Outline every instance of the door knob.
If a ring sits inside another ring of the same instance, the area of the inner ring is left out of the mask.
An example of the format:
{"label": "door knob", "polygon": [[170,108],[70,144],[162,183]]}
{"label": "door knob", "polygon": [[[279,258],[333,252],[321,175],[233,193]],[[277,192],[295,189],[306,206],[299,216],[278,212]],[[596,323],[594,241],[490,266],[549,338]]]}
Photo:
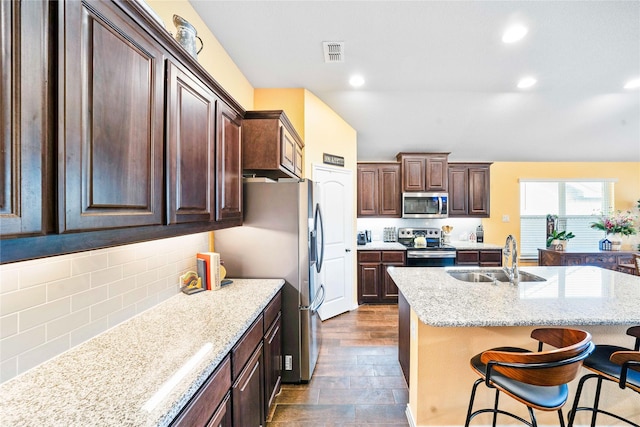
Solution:
{"label": "door knob", "polygon": [[351,249],[345,249],[345,252],[351,252]]}

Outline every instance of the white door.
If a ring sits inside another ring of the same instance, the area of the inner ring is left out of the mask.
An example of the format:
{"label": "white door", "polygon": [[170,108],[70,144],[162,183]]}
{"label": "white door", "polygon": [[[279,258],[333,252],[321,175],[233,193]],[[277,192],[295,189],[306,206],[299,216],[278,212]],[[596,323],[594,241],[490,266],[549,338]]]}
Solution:
{"label": "white door", "polygon": [[324,243],[325,247],[324,260],[320,276],[320,283],[324,284],[326,294],[324,302],[318,311],[320,318],[324,320],[353,309],[353,254],[352,250],[353,230],[353,180],[352,171],[328,166],[313,164],[312,180],[320,186],[320,203],[322,207],[324,230]]}

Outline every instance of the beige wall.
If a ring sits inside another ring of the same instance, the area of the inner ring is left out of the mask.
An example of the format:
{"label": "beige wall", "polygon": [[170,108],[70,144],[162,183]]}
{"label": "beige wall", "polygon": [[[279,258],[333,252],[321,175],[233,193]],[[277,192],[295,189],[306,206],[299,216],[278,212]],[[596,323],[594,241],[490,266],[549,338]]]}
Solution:
{"label": "beige wall", "polygon": [[[617,179],[615,186],[615,208],[623,210],[634,209],[640,196],[640,162],[577,162],[573,163],[525,162],[496,162],[491,167],[491,217],[482,221],[486,236],[492,236],[491,241],[499,242],[511,233],[519,240],[520,236],[520,206],[519,179],[526,179],[539,178],[543,179],[590,178],[612,178]],[[634,249],[639,236],[625,240],[626,249]],[[509,222],[502,222],[503,215],[509,215]]]}

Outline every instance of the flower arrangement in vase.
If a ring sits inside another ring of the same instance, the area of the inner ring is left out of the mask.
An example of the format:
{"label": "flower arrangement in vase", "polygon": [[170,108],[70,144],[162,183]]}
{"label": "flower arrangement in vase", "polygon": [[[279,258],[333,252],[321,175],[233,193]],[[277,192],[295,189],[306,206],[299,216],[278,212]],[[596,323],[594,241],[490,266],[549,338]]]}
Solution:
{"label": "flower arrangement in vase", "polygon": [[605,232],[605,239],[600,242],[600,249],[609,249],[607,245],[609,235],[613,235],[610,242],[611,250],[620,250],[622,242],[620,237],[636,234],[636,231],[634,225],[636,218],[630,211],[624,211],[619,210],[608,215],[603,215],[598,221],[591,223],[591,228],[597,229]]}

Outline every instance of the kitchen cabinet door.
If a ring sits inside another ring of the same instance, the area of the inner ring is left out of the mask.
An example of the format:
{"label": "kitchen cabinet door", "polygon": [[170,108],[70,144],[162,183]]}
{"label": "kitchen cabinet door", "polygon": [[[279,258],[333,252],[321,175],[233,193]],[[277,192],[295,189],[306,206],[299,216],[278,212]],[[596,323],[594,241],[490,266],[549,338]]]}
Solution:
{"label": "kitchen cabinet door", "polygon": [[231,394],[229,392],[219,407],[207,424],[207,427],[233,427]]}
{"label": "kitchen cabinet door", "polygon": [[243,168],[244,172],[253,174],[257,176],[275,178],[301,178],[304,143],[285,114],[283,110],[273,110],[269,111],[246,111],[242,124]]}
{"label": "kitchen cabinet door", "polygon": [[255,350],[248,362],[232,387],[233,417],[233,426],[256,427],[264,425],[264,403],[263,381],[264,377],[263,368],[263,346],[261,342]]}
{"label": "kitchen cabinet door", "polygon": [[449,163],[448,167],[449,195],[449,217],[489,217],[490,213],[490,163]]}
{"label": "kitchen cabinet door", "polygon": [[53,65],[47,61],[52,49],[53,31],[49,13],[51,3],[43,1],[1,1],[0,6],[0,57],[0,127],[2,134],[0,142],[0,228],[1,238],[29,235],[42,235],[51,229],[53,200],[49,198],[53,187],[53,158],[51,150],[53,146],[52,94],[53,82]]}
{"label": "kitchen cabinet door", "polygon": [[406,255],[405,251],[358,251],[358,304],[369,303],[397,303],[398,291],[397,287],[387,272],[387,267],[392,266],[404,266],[406,263]]}
{"label": "kitchen cabinet door", "polygon": [[447,192],[448,188],[448,153],[399,153],[396,157],[401,164],[402,178],[402,192]]}
{"label": "kitchen cabinet door", "polygon": [[217,143],[216,157],[217,161],[217,192],[216,221],[236,220],[241,224],[242,218],[242,150],[241,131],[242,119],[239,114],[220,101]]}
{"label": "kitchen cabinet door", "polygon": [[216,112],[217,98],[206,86],[187,70],[180,66],[167,61],[167,97],[168,195],[168,224],[214,221],[215,181],[215,162]]}
{"label": "kitchen cabinet door", "polygon": [[282,371],[282,358],[283,360],[282,342],[281,313],[278,313],[278,315],[265,335],[264,340],[264,384],[265,388],[264,399],[264,413],[269,414],[269,408],[274,401],[276,396],[280,390]]}
{"label": "kitchen cabinet door", "polygon": [[357,213],[358,217],[401,217],[401,188],[400,163],[368,163],[364,162],[357,165],[358,170],[357,181]]}
{"label": "kitchen cabinet door", "polygon": [[163,167],[164,157],[164,52],[152,36],[145,32],[136,21],[124,13],[113,2],[90,2],[68,1],[58,3],[59,39],[59,86],[58,123],[62,125],[59,131],[59,163],[58,184],[60,189],[59,212],[59,231],[64,232],[162,224],[164,217]]}
{"label": "kitchen cabinet door", "polygon": [[407,263],[405,258],[406,254],[404,251],[384,251],[382,254],[382,259],[383,261],[381,265],[383,281],[381,288],[380,302],[394,303],[398,301],[398,288],[387,271],[388,266],[403,266]]}

